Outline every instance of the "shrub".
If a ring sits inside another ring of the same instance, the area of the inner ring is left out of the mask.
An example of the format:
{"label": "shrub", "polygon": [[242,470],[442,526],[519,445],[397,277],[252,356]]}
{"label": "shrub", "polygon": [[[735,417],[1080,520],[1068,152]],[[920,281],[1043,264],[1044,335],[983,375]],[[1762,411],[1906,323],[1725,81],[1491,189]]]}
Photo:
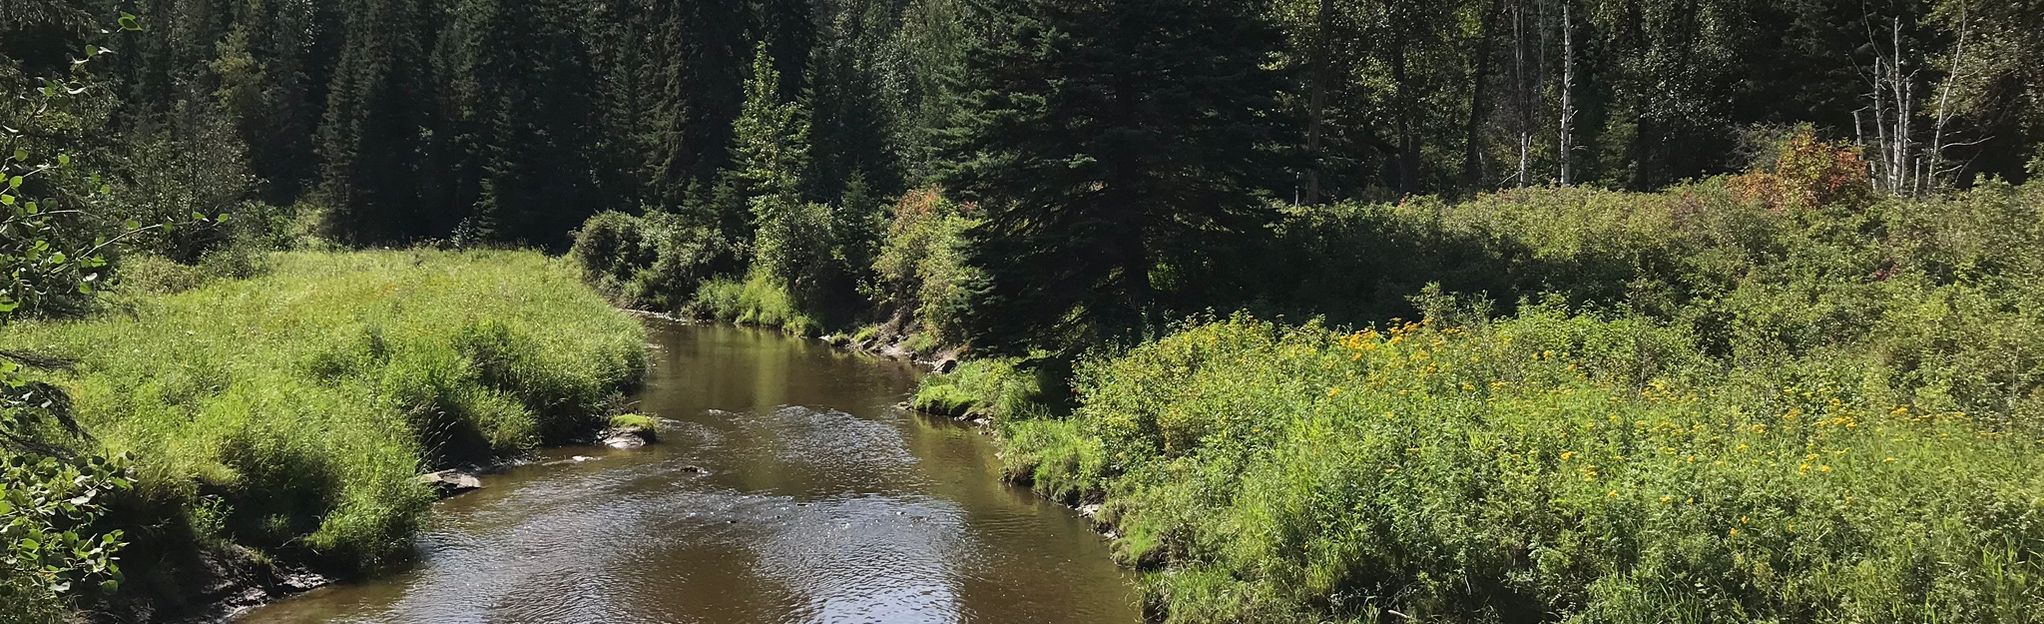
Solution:
{"label": "shrub", "polygon": [[1010,465],[1059,497],[1102,498],[1122,534],[1116,550],[1129,561],[1165,567],[1145,580],[1145,591],[1167,621],[1363,621],[1391,609],[1421,620],[1502,621],[1533,615],[1542,621],[2020,621],[2043,599],[2044,566],[2027,554],[2043,545],[2044,455],[2036,437],[2003,433],[1975,416],[1896,402],[1878,365],[1863,359],[1816,358],[1729,370],[1687,351],[1687,329],[1636,317],[1585,315],[1541,303],[1507,319],[1467,327],[1415,323],[1353,333],[1310,325],[1289,328],[1244,317],[1193,326],[1115,359],[1092,362],[1077,377],[1084,402],[1071,420],[1009,428]]}
{"label": "shrub", "polygon": [[713,226],[694,224],[679,215],[655,212],[639,218],[616,212],[603,212],[590,219],[576,234],[572,253],[589,283],[624,306],[667,312],[678,311],[695,298],[696,290],[704,281],[727,272],[737,264],[733,252]]}
{"label": "shrub", "polygon": [[1025,420],[1046,417],[1062,399],[1053,392],[1053,388],[1061,387],[1062,378],[1047,359],[1024,360],[1015,358],[969,360],[952,373],[924,376],[911,402],[911,407],[934,414],[957,417],[987,417],[1003,421]]}
{"label": "shrub", "polygon": [[901,318],[902,334],[924,335],[933,345],[960,344],[966,337],[960,321],[967,304],[964,286],[975,272],[964,263],[963,232],[972,224],[962,208],[944,198],[938,189],[927,188],[909,192],[895,206],[892,220],[873,264],[874,278],[863,288],[883,312]]}
{"label": "shrub", "polygon": [[696,292],[694,301],[685,309],[693,315],[742,324],[780,329],[797,335],[812,336],[822,333],[822,325],[797,306],[795,299],[782,285],[755,270],[742,283],[718,278],[703,283]]}

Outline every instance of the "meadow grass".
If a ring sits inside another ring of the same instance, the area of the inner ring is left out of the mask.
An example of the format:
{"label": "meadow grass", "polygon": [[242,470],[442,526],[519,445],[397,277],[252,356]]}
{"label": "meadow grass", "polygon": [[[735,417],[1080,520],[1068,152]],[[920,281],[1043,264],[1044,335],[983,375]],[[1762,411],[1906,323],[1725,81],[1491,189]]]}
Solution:
{"label": "meadow grass", "polygon": [[[195,281],[181,275],[175,287],[140,287],[97,317],[79,321],[20,323],[0,337],[4,349],[62,358],[73,367],[41,374],[70,392],[79,424],[107,454],[129,453],[140,482],[130,509],[169,509],[202,540],[220,540],[347,570],[375,566],[405,552],[433,494],[413,478],[426,469],[516,454],[598,428],[613,396],[638,380],[644,368],[642,328],[585,287],[570,264],[528,252],[373,251],[348,253],[290,252],[268,257],[268,272],[250,279]],[[129,531],[143,542],[161,531]]]}
{"label": "meadow grass", "polygon": [[1731,374],[1688,355],[1681,331],[1631,319],[1604,319],[1538,306],[1512,318],[1471,328],[1410,324],[1359,332],[1277,325],[1243,317],[1198,325],[1080,373],[1084,405],[1070,418],[1009,423],[1006,457],[1049,495],[1102,501],[1118,532],[1117,557],[1148,569],[1146,595],[1166,622],[1370,621],[1392,610],[1427,621],[1691,622],[1736,621],[2019,622],[2044,601],[2044,444],[1958,412],[1928,411],[1900,402],[1851,364],[1799,363],[1761,374]]}
{"label": "meadow grass", "polygon": [[[1453,204],[1430,200],[1293,210],[1270,256],[1298,269],[1257,310],[1298,319],[1324,314],[1337,322],[1276,323],[1245,315],[1191,321],[1160,340],[1083,361],[1072,383],[1080,404],[1074,411],[980,408],[998,420],[1008,474],[1063,502],[1101,502],[1121,560],[1144,570],[1147,607],[1166,622],[1428,621],[1487,622],[2032,622],[2044,600],[2044,315],[2044,184],[1985,183],[1966,192],[1919,200],[1781,192],[1781,178],[1752,174],[1646,194],[1575,188],[1512,190]],[[925,385],[969,388],[958,379],[934,377]],[[964,397],[996,397],[983,382]]]}

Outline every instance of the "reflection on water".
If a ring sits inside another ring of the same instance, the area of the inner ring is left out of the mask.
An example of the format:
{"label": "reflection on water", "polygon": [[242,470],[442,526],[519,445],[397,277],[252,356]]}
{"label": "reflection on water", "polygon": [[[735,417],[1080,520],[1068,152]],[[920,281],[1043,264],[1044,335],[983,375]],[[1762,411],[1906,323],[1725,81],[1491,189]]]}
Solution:
{"label": "reflection on water", "polygon": [[255,611],[244,622],[610,623],[887,622],[1136,622],[1130,581],[1109,562],[1105,545],[1073,513],[998,483],[989,445],[969,429],[908,414],[893,408],[915,383],[913,370],[766,332],[657,323],[653,328],[655,362],[641,411],[676,421],[662,431],[662,444],[635,451],[561,449],[541,459],[598,454],[600,462],[521,468],[486,478],[486,489],[442,503],[419,543],[420,561],[413,569],[371,582],[325,589]]}

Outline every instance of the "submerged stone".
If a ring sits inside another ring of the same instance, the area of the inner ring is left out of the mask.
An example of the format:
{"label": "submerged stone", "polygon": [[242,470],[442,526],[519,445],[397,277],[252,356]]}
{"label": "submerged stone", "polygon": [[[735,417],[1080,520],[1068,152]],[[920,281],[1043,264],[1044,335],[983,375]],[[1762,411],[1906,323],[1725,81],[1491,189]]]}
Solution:
{"label": "submerged stone", "polygon": [[439,496],[443,498],[448,498],[472,491],[483,487],[478,476],[457,470],[445,470],[418,476],[418,481],[434,488]]}

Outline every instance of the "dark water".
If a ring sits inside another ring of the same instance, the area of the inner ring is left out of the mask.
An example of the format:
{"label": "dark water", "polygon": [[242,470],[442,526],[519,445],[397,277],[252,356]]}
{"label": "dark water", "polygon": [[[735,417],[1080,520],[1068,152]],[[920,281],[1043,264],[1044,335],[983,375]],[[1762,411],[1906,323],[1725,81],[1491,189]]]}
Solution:
{"label": "dark water", "polygon": [[252,612],[241,622],[496,622],[541,623],[968,622],[1117,623],[1138,621],[1131,583],[1109,560],[1105,545],[1074,513],[999,483],[989,442],[970,429],[893,408],[914,386],[914,370],[766,332],[724,327],[654,324],[654,365],[641,411],[676,421],[661,432],[663,444],[634,451],[567,449],[547,453],[543,461],[588,454],[601,460],[575,464],[525,467],[485,478],[486,489],[441,503],[419,543],[420,561],[413,569],[374,582],[325,589]]}

